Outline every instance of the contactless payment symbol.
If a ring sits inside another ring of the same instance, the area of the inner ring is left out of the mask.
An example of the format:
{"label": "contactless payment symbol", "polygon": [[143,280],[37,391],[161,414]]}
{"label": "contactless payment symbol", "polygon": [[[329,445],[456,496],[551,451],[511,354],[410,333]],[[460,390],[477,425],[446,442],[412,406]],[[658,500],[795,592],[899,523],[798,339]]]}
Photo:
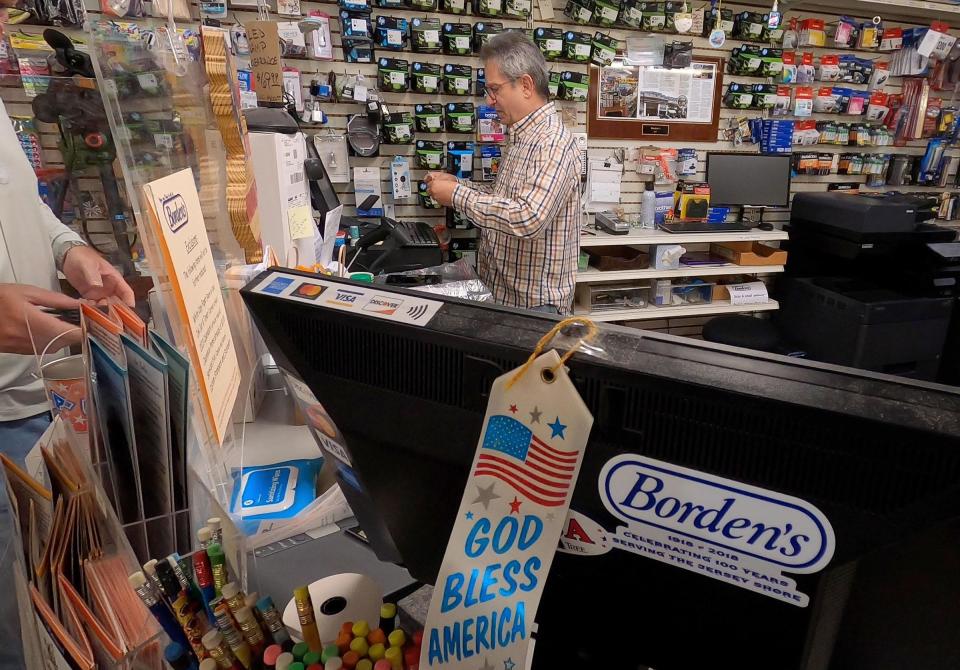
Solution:
{"label": "contactless payment symbol", "polygon": [[386,315],[393,315],[402,304],[403,300],[381,295],[374,295],[363,308],[364,311],[369,311]]}
{"label": "contactless payment symbol", "polygon": [[283,291],[293,283],[292,279],[285,277],[277,277],[267,285],[261,289],[262,292],[277,295],[281,294]]}
{"label": "contactless payment symbol", "polygon": [[420,305],[412,306],[408,308],[406,314],[413,320],[418,320],[426,313],[428,309],[427,305],[421,304]]}
{"label": "contactless payment symbol", "polygon": [[326,289],[326,287],[321,285],[305,282],[297,287],[290,296],[312,300],[316,300]]}

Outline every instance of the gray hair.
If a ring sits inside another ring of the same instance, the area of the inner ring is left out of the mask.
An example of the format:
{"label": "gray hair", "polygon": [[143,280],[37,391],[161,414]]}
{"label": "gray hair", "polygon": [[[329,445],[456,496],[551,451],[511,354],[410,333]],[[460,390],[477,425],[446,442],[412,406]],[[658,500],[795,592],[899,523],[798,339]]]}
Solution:
{"label": "gray hair", "polygon": [[527,74],[532,78],[536,91],[545,100],[549,100],[549,70],[542,52],[526,34],[518,31],[510,31],[495,35],[484,44],[480,52],[480,57],[483,62],[494,61],[505,76],[511,80],[516,80]]}

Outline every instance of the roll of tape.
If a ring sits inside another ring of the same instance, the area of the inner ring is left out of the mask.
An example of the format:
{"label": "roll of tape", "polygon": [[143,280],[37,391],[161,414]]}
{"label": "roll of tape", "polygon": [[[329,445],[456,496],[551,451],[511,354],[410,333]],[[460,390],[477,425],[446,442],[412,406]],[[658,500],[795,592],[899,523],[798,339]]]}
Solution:
{"label": "roll of tape", "polygon": [[[382,603],[383,593],[375,581],[368,576],[356,573],[335,574],[316,581],[308,585],[320,638],[325,645],[335,641],[343,622],[366,621],[373,629],[378,625],[380,607]],[[289,630],[299,637],[300,626],[295,603],[292,597],[283,611],[283,621]]]}

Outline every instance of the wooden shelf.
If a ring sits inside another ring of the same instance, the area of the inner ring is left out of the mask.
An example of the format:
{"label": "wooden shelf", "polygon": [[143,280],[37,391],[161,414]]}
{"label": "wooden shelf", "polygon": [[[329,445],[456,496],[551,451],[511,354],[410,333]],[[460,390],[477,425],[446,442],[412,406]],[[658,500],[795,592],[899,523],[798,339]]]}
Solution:
{"label": "wooden shelf", "polygon": [[730,264],[722,266],[683,266],[676,270],[663,270],[651,269],[616,271],[601,271],[594,269],[577,272],[576,283],[601,282],[653,278],[670,278],[749,274],[768,274],[784,272],[784,265],[744,266]]}
{"label": "wooden shelf", "polygon": [[778,310],[779,302],[770,299],[768,302],[749,305],[732,305],[727,301],[714,301],[710,304],[669,307],[663,307],[649,306],[645,308],[595,313],[575,311],[575,315],[589,317],[592,321],[605,322],[643,320],[695,316],[702,316]]}
{"label": "wooden shelf", "polygon": [[760,242],[787,240],[789,235],[784,231],[780,230],[767,231],[756,229],[744,232],[670,233],[659,230],[638,230],[625,235],[614,235],[597,230],[594,234],[581,234],[580,247],[596,247],[620,245],[678,244],[687,243],[700,243],[742,241],[762,241]]}

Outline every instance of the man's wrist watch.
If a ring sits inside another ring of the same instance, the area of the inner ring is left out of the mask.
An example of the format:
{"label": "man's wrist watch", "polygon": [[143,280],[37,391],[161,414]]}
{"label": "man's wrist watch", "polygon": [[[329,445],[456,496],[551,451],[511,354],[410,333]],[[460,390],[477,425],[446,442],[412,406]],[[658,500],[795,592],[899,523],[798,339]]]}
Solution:
{"label": "man's wrist watch", "polygon": [[78,240],[70,240],[59,245],[55,259],[56,267],[62,269],[66,257],[69,251],[75,247],[84,247],[88,246],[85,242]]}

